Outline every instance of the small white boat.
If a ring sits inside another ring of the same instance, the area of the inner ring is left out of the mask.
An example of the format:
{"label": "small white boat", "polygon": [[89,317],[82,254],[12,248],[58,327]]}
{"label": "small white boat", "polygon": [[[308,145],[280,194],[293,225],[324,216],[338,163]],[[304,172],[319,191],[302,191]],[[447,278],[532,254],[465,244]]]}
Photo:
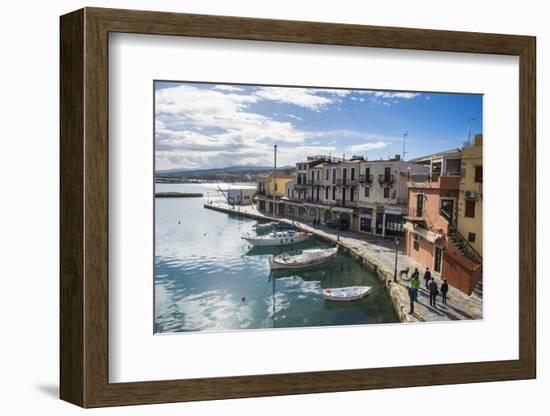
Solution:
{"label": "small white boat", "polygon": [[279,246],[295,244],[304,241],[309,238],[310,234],[303,232],[298,232],[291,230],[287,231],[274,232],[261,236],[246,236],[240,237],[246,240],[250,243],[255,246]]}
{"label": "small white boat", "polygon": [[358,300],[370,293],[372,287],[368,286],[353,286],[351,287],[333,288],[329,288],[323,289],[323,294],[326,300],[342,301],[351,301]]}
{"label": "small white boat", "polygon": [[327,261],[335,257],[338,251],[338,247],[325,249],[317,248],[298,251],[296,252],[284,253],[269,259],[270,268],[274,270],[279,269],[296,269],[316,265]]}

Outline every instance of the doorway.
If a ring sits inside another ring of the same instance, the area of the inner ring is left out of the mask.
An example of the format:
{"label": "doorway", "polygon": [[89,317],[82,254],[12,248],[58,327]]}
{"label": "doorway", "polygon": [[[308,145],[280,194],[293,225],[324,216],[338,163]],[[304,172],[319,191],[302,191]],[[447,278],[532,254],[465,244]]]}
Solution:
{"label": "doorway", "polygon": [[443,254],[443,250],[440,248],[436,246],[435,248],[434,263],[434,271],[440,274],[441,272],[442,258]]}

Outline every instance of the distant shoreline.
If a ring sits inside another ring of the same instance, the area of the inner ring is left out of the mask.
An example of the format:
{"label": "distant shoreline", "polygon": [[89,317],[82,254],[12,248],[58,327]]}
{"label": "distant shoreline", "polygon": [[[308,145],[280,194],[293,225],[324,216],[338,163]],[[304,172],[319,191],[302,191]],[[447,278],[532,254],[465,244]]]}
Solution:
{"label": "distant shoreline", "polygon": [[171,192],[158,192],[154,194],[156,198],[199,198],[203,197],[203,193],[193,193]]}

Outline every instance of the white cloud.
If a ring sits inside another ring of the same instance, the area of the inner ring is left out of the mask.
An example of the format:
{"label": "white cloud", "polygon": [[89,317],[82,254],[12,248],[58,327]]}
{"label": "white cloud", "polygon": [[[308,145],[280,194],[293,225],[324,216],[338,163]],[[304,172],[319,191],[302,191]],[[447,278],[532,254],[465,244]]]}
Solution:
{"label": "white cloud", "polygon": [[225,85],[221,84],[223,85],[217,85],[213,88],[215,89],[225,91],[236,92],[240,92],[244,90],[241,88],[229,85]]}
{"label": "white cloud", "polygon": [[[273,143],[287,144],[289,151],[293,151],[309,138],[318,137],[323,133],[298,129],[289,121],[281,121],[250,111],[249,106],[263,99],[252,92],[247,94],[236,94],[231,91],[221,91],[214,89],[199,88],[189,85],[182,85],[177,87],[161,89],[156,92],[156,169],[167,169],[179,167],[190,168],[207,166],[216,167],[244,164],[271,164]],[[289,163],[295,163],[296,157],[292,161],[288,158]]]}
{"label": "white cloud", "polygon": [[373,150],[380,149],[386,147],[389,143],[381,141],[376,141],[378,142],[371,142],[355,145],[350,146],[350,151],[358,153],[363,152],[367,152]]}
{"label": "white cloud", "polygon": [[287,114],[284,116],[291,118],[301,121],[304,119],[300,117],[292,114]]}
{"label": "white cloud", "polygon": [[259,98],[287,104],[291,104],[312,110],[318,111],[327,105],[334,103],[334,99],[316,94],[320,91],[318,90],[303,88],[277,87],[261,87],[256,91],[254,95]]}

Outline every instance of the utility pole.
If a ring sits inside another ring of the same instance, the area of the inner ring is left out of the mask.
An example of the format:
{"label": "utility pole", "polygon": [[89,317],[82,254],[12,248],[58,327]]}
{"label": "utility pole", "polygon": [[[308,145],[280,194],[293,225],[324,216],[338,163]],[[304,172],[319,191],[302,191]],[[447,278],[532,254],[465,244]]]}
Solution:
{"label": "utility pole", "polygon": [[402,156],[402,160],[405,160],[405,155],[407,152],[405,151],[405,147],[406,137],[408,136],[408,132],[406,131],[403,135],[403,147]]}
{"label": "utility pole", "polygon": [[468,146],[471,146],[471,122],[477,120],[477,118],[476,117],[472,117],[467,120],[468,122]]}
{"label": "utility pole", "polygon": [[273,214],[275,217],[276,213],[276,204],[275,206],[276,196],[277,176],[277,146],[275,143],[274,148],[274,167],[273,178],[274,182],[273,187]]}

